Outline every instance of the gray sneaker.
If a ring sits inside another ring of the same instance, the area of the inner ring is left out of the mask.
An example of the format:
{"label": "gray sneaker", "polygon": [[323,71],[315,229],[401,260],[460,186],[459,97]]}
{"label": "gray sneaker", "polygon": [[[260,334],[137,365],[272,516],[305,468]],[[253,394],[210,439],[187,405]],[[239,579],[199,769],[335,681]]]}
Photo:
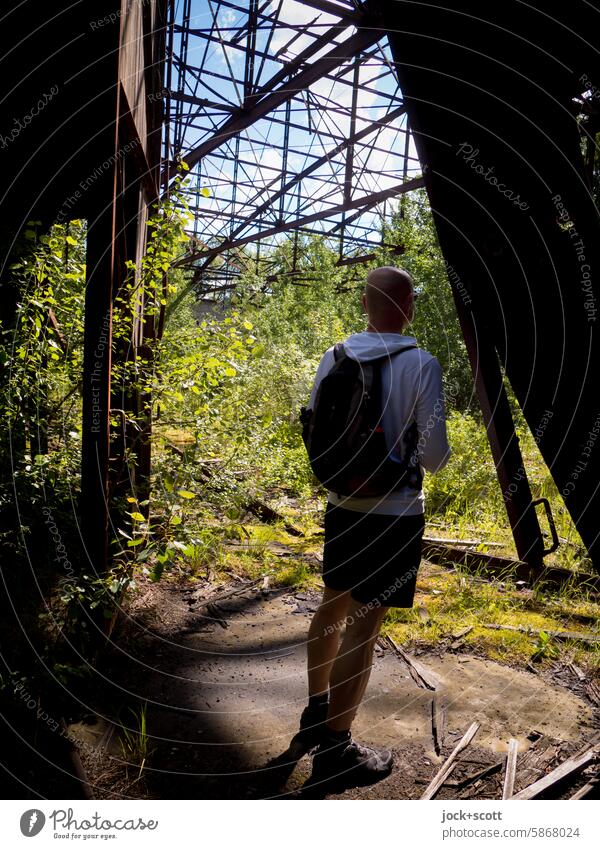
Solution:
{"label": "gray sneaker", "polygon": [[378,750],[359,744],[348,734],[348,738],[342,741],[332,739],[328,736],[322,741],[313,758],[313,769],[310,781],[311,786],[323,782],[330,786],[345,788],[373,784],[389,775],[393,767],[393,753],[389,750]]}

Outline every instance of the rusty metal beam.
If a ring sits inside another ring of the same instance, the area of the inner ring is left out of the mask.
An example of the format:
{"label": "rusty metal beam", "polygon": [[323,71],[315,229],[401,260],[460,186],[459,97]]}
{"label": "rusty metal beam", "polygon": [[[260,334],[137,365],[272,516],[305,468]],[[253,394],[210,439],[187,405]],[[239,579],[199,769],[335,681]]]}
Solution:
{"label": "rusty metal beam", "polygon": [[[289,62],[287,62],[283,68],[267,81],[257,93],[257,97],[270,92],[277,85],[297,70],[301,69],[303,65],[318,52],[323,48],[334,41],[341,28],[345,28],[353,20],[349,19],[348,21],[343,20],[330,28],[326,32],[315,38],[312,43]],[[366,24],[368,20],[366,15],[363,15],[362,18]],[[344,45],[339,45],[340,49]],[[384,33],[380,33],[380,37]],[[328,69],[325,73],[329,73]]]}
{"label": "rusty metal beam", "polygon": [[348,210],[360,208],[364,211],[388,198],[397,196],[424,186],[424,180],[419,177],[370,195],[363,196],[349,202],[336,205],[328,208],[320,212],[292,220],[268,229],[231,241],[227,240],[217,247],[183,259],[176,265],[189,265],[195,261],[218,255],[223,252],[274,235],[301,227],[309,223],[336,215]]}
{"label": "rusty metal beam", "polygon": [[295,175],[276,192],[271,195],[264,203],[255,208],[233,232],[232,237],[236,236],[292,188],[319,168],[349,147],[360,141],[379,128],[388,124],[405,113],[405,107],[403,106],[389,112],[386,116],[378,121],[372,122],[369,126],[354,134],[331,150],[317,159],[301,172]]}
{"label": "rusty metal beam", "polygon": [[360,74],[360,62],[358,56],[355,61],[353,77],[353,82],[352,101],[351,105],[349,141],[347,145],[345,169],[344,186],[343,193],[345,202],[351,201],[352,187],[352,181],[354,161],[354,150],[356,130],[356,119]]}
{"label": "rusty metal beam", "polygon": [[[281,227],[278,231],[323,232],[329,228],[315,224],[346,210],[352,223],[378,202],[377,181],[383,171],[369,169],[369,154],[390,155],[390,168],[384,186],[398,184],[407,171],[402,152],[405,144],[378,145],[376,133],[405,112],[386,47],[381,46],[383,7],[379,0],[344,5],[318,4],[318,11],[335,15],[316,25],[289,21],[281,0],[270,12],[262,1],[243,4],[218,0],[209,3],[212,16],[201,28],[187,20],[175,27],[182,49],[175,48],[172,62],[184,79],[171,98],[173,105],[188,103],[186,115],[175,109],[170,113],[183,130],[177,133],[180,143],[174,151],[191,169],[202,161],[202,175],[214,198],[207,204],[191,202],[195,215],[205,215],[204,248],[197,244],[194,258],[182,258],[182,263],[200,262],[195,274],[202,273],[217,255],[228,254],[225,264],[233,259],[232,245],[253,242]],[[346,238],[351,253],[372,253],[374,241],[362,237],[373,234],[375,218],[370,214],[363,225],[355,223]],[[246,54],[246,62],[234,68],[225,56],[227,69],[214,64],[205,50],[210,42],[232,46]],[[270,49],[275,34],[281,46],[306,35],[298,54],[285,61],[280,48]],[[187,64],[187,36],[195,38],[200,67]],[[216,21],[224,9],[236,12],[228,30]],[[267,59],[276,66],[268,81],[262,82],[262,70]],[[355,195],[362,194],[367,205],[352,206],[351,184]],[[262,155],[280,153],[284,168]],[[354,88],[345,108],[347,87]],[[315,82],[328,85],[317,90],[312,87]],[[353,171],[359,155],[362,167]],[[373,134],[374,144],[369,145],[368,134]],[[224,170],[236,176],[227,180]],[[348,150],[348,157],[335,157]],[[370,100],[362,105],[362,95]]]}
{"label": "rusty metal beam", "polygon": [[221,111],[227,113],[232,113],[236,111],[236,107],[232,105],[218,102],[188,94],[182,91],[170,91],[169,94],[171,100],[187,103],[200,106],[213,108],[217,111]]}
{"label": "rusty metal beam", "polygon": [[258,0],[250,0],[249,14],[247,28],[248,34],[246,48],[245,77],[244,80],[244,107],[247,108],[250,104],[250,98],[255,84],[254,71],[255,56],[257,55],[256,46],[256,39],[258,20]]}
{"label": "rusty metal beam", "polygon": [[323,12],[340,17],[346,18],[351,21],[360,21],[361,15],[357,12],[353,12],[350,7],[344,7],[326,0],[302,0],[303,5],[309,6]]}
{"label": "rusty metal beam", "polygon": [[[86,277],[86,290],[84,316],[84,353],[82,387],[81,519],[84,551],[90,567],[97,574],[104,573],[108,560],[108,524],[109,520],[108,485],[110,443],[110,414],[112,319],[116,264],[117,172],[120,162],[115,154],[113,164],[94,186],[94,207],[97,213],[90,217],[87,236]],[[118,127],[119,95],[114,96],[114,117],[105,134],[107,138],[107,150],[118,151]]]}
{"label": "rusty metal beam", "polygon": [[[501,490],[519,558],[532,569],[539,569],[543,567],[544,544],[520,448],[497,354],[488,329],[485,317],[486,304],[481,302],[475,291],[468,291],[471,297],[466,301],[456,287],[452,286],[453,296],[474,379]],[[415,142],[424,171],[424,179],[442,251],[450,269],[462,266],[455,231],[446,218],[439,213],[436,191],[439,187],[438,176],[430,166],[431,137],[421,126],[419,103],[411,98],[411,86],[410,75],[402,65],[400,39],[390,31],[390,44],[400,85],[407,99],[408,115],[411,127],[415,130]]]}
{"label": "rusty metal beam", "polygon": [[146,202],[150,204],[155,202],[159,194],[159,188],[155,180],[155,174],[147,159],[143,143],[139,136],[136,123],[122,83],[119,83],[120,90],[119,94],[120,102],[120,118],[127,130],[127,136],[132,149],[132,153],[135,160],[140,181],[146,197]]}

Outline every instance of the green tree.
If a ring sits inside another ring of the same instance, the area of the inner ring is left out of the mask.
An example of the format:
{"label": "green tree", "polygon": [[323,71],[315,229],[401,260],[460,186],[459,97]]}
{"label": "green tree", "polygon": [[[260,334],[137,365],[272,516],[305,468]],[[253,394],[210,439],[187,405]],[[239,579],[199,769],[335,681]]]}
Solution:
{"label": "green tree", "polygon": [[416,291],[415,314],[412,330],[422,347],[434,354],[440,362],[444,375],[449,407],[466,411],[472,403],[473,391],[472,375],[455,308],[450,284],[447,277],[446,266],[439,245],[425,191],[420,190],[405,197],[402,207],[383,228],[383,242],[387,245],[397,245],[403,248],[401,256],[384,249],[379,253],[379,264],[400,265],[410,273],[415,282]]}

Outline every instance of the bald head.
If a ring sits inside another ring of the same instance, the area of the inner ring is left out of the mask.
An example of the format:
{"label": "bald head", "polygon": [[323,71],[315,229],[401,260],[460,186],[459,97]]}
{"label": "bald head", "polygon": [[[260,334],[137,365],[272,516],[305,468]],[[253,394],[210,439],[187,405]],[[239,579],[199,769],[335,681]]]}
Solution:
{"label": "bald head", "polygon": [[363,298],[363,303],[368,314],[370,329],[382,332],[401,332],[412,318],[413,304],[413,282],[411,276],[404,270],[390,266],[384,266],[370,271],[367,277],[367,282]]}

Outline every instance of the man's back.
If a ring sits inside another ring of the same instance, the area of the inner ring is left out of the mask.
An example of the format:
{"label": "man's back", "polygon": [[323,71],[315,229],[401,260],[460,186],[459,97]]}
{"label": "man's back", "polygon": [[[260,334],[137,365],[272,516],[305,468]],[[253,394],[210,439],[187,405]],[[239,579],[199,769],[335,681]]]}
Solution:
{"label": "man's back", "polygon": [[[451,453],[447,442],[441,368],[435,357],[416,346],[415,338],[399,333],[382,333],[365,331],[350,336],[343,342],[345,353],[360,363],[381,358],[381,377],[384,414],[383,424],[387,445],[401,460],[404,446],[403,437],[408,427],[417,422],[419,460],[425,470],[435,472],[444,466]],[[371,512],[395,515],[415,515],[423,512],[423,493],[404,487],[388,496],[367,498],[343,497],[331,492],[328,500],[335,505],[362,512]],[[329,371],[335,362],[333,347],[326,351],[319,366],[308,406],[312,408],[320,381]]]}

